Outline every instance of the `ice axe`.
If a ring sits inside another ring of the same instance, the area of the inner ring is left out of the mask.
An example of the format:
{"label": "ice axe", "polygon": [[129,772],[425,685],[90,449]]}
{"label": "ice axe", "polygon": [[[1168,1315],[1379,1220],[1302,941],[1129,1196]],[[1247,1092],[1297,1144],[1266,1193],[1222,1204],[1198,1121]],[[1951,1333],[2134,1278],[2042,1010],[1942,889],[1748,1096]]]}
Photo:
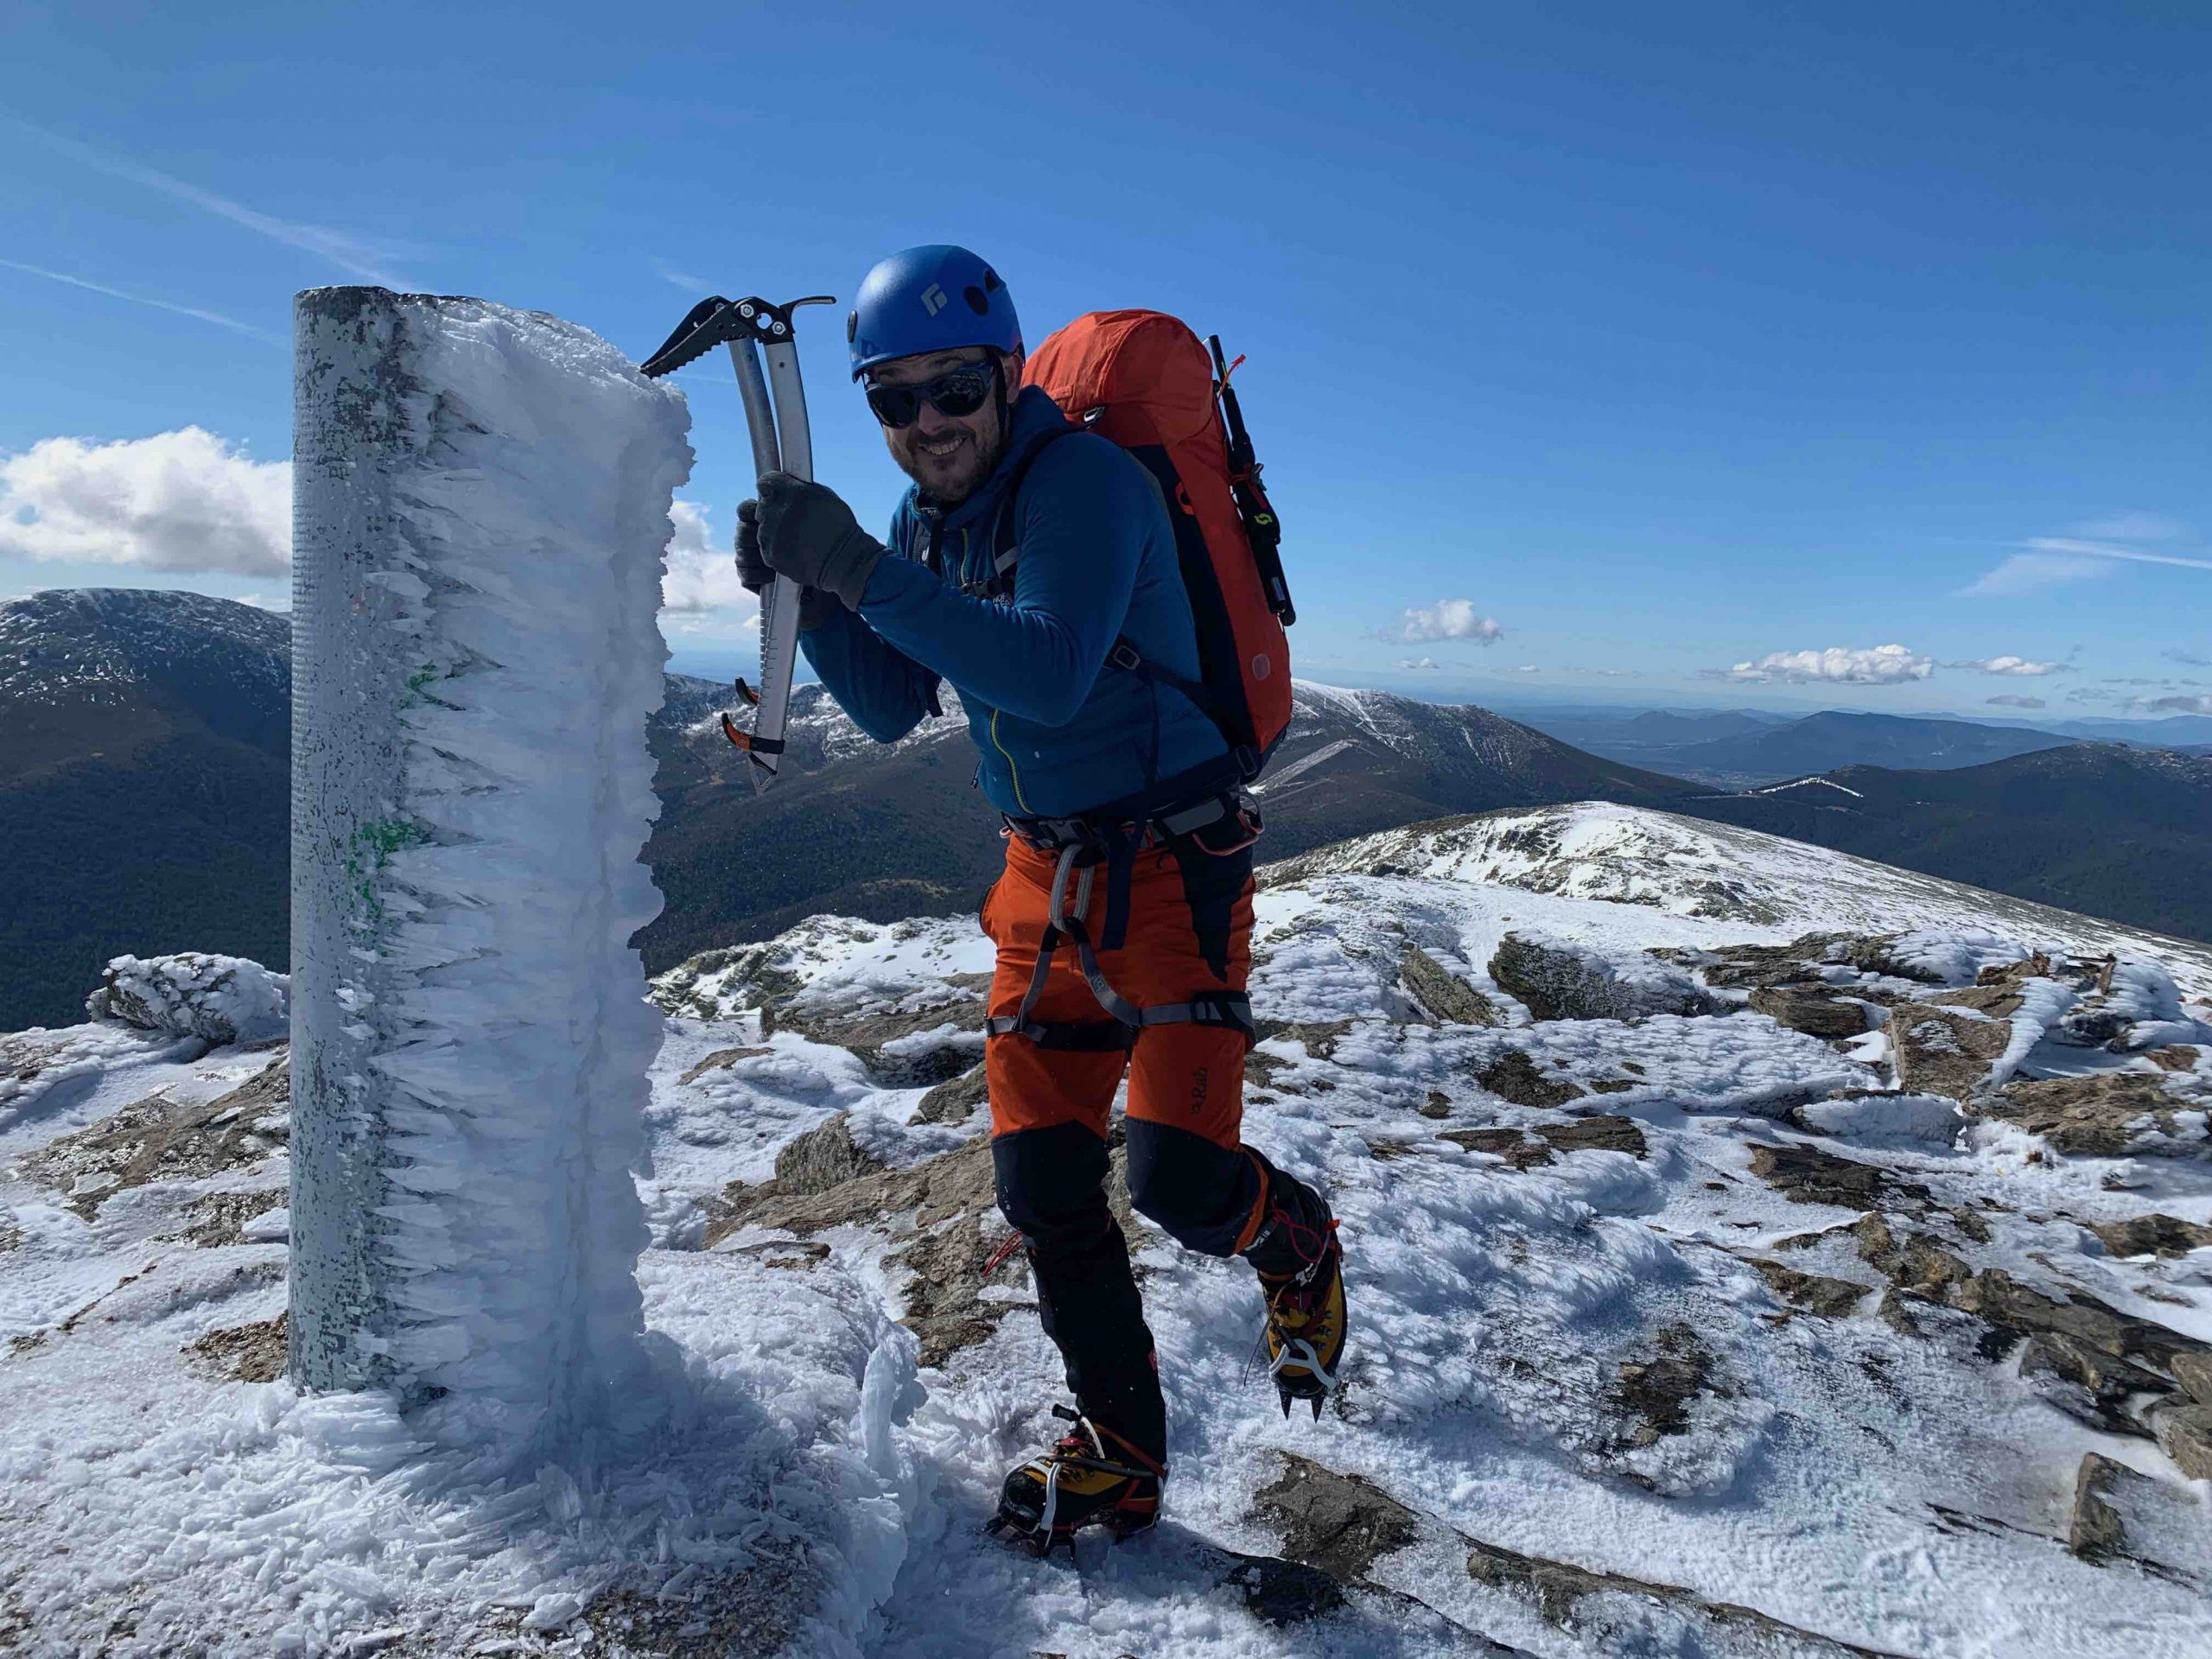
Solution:
{"label": "ice axe", "polygon": [[[779,470],[811,480],[811,445],[791,313],[802,306],[835,304],[834,297],[818,295],[778,305],[753,296],[735,301],[715,296],[696,305],[666,340],[640,367],[647,378],[659,378],[700,359],[717,346],[727,345],[734,368],[753,451],[755,475]],[[727,710],[721,716],[721,731],[751,761],[750,778],[757,794],[777,775],[782,756],[798,646],[800,589],[790,578],[778,574],[762,597],[760,684],[757,690],[738,677],[734,690],[758,711],[752,733],[741,732]]]}

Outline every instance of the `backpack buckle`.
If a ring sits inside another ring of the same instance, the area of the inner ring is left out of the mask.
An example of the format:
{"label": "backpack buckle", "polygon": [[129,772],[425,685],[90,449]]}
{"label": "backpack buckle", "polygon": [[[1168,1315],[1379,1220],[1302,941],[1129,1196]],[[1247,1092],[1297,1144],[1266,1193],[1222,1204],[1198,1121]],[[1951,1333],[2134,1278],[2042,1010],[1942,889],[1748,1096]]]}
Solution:
{"label": "backpack buckle", "polygon": [[1107,664],[1125,672],[1135,672],[1144,661],[1141,654],[1124,637],[1116,639],[1107,653],[1105,659]]}

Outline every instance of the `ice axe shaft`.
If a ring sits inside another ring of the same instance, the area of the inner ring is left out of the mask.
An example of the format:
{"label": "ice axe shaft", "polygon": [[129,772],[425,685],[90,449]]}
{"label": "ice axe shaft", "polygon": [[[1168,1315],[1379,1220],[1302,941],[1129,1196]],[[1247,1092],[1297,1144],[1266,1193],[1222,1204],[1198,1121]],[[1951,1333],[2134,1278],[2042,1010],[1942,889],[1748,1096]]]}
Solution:
{"label": "ice axe shaft", "polygon": [[[812,480],[810,434],[791,313],[801,306],[835,303],[830,296],[810,296],[779,306],[753,296],[735,302],[715,296],[696,305],[641,369],[655,378],[698,359],[719,343],[728,346],[747,425],[756,475],[779,470]],[[757,711],[753,730],[746,734],[726,711],[720,721],[726,737],[748,756],[750,779],[759,793],[779,770],[798,651],[800,588],[786,576],[777,575],[762,595],[760,674],[757,690],[740,679],[736,690]]]}

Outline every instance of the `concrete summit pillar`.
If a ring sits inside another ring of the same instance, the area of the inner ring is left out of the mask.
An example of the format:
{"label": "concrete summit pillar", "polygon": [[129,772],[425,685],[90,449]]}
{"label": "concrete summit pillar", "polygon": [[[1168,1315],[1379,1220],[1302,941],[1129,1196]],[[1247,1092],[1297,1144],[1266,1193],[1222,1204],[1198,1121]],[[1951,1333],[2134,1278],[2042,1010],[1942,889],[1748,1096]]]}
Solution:
{"label": "concrete summit pillar", "polygon": [[389,1389],[456,1432],[557,1433],[634,1396],[645,1352],[635,1263],[646,1236],[631,1172],[642,1157],[645,1073],[660,1039],[631,937],[661,906],[639,855],[657,811],[645,734],[666,658],[656,620],[671,497],[691,466],[683,401],[580,327],[474,300],[339,287],[303,292],[296,303],[293,841],[293,1079],[290,1358],[295,1380],[312,1389]]}

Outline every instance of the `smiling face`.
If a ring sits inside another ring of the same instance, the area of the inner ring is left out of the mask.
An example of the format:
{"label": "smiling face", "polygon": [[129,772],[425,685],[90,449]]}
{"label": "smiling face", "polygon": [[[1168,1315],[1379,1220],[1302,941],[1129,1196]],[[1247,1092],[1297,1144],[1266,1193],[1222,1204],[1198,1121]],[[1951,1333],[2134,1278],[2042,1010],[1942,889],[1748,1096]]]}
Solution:
{"label": "smiling face", "polygon": [[[995,395],[969,416],[948,417],[925,399],[913,423],[903,429],[882,428],[887,448],[896,463],[934,504],[949,508],[965,499],[987,479],[1003,451],[1007,435],[1000,412],[1003,399]],[[964,363],[982,362],[997,355],[986,347],[967,347],[895,359],[880,365],[870,378],[879,386],[916,386],[927,384]],[[1022,359],[1016,354],[999,357],[1002,385],[1009,391],[1019,384]]]}

